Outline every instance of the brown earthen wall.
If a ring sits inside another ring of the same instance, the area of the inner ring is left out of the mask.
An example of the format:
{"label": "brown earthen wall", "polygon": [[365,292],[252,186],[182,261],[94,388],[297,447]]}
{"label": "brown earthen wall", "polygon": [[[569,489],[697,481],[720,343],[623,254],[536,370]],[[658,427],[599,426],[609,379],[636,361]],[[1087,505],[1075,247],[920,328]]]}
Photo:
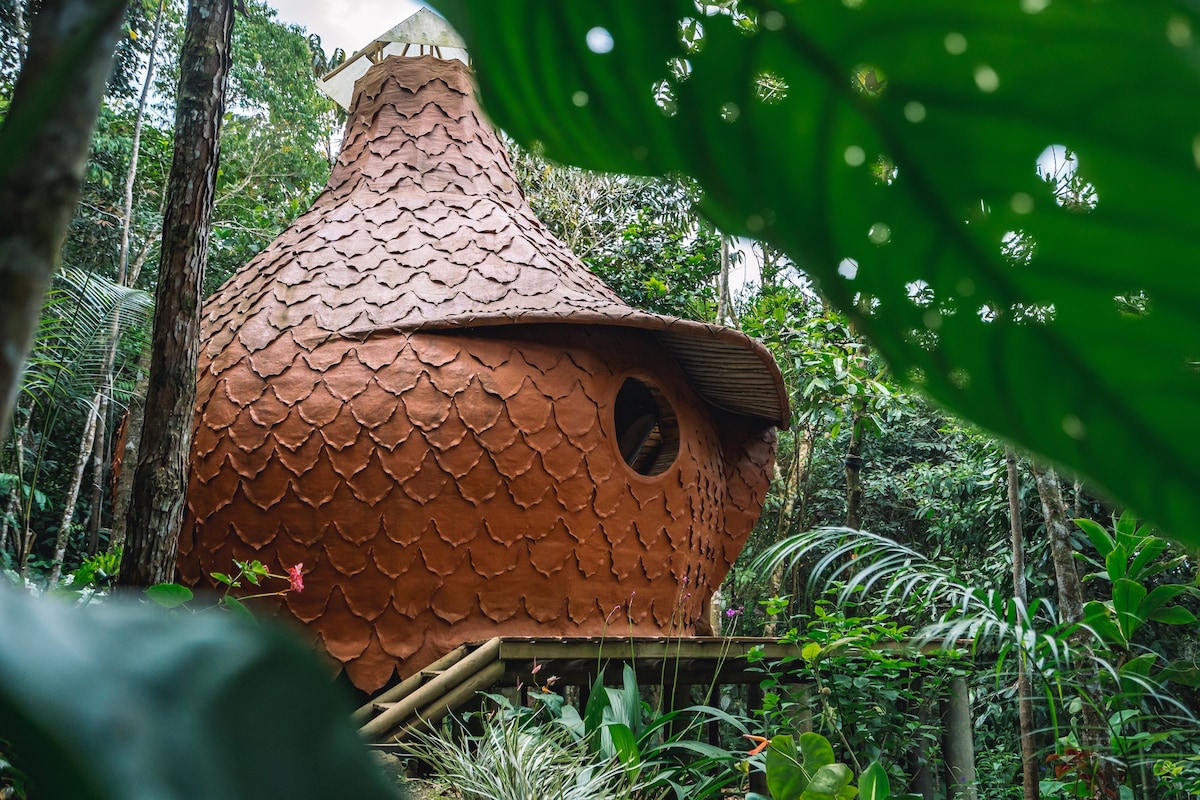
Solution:
{"label": "brown earthen wall", "polygon": [[[502,635],[687,634],[707,616],[706,602],[748,537],[770,482],[775,425],[786,421],[787,404],[778,370],[764,348],[738,332],[633,310],[599,282],[533,215],[515,183],[504,149],[478,111],[464,65],[424,57],[387,60],[360,80],[342,152],[325,191],[312,208],[206,302],[187,522],[179,546],[182,578],[203,585],[212,571],[230,572],[233,559],[259,559],[275,570],[304,563],[305,590],[289,594],[280,612],[298,619],[362,690],[374,691],[398,672],[407,676],[464,641]],[[654,385],[667,398],[679,425],[679,456],[669,470],[649,478],[626,466],[614,441],[614,399],[627,376]]]}

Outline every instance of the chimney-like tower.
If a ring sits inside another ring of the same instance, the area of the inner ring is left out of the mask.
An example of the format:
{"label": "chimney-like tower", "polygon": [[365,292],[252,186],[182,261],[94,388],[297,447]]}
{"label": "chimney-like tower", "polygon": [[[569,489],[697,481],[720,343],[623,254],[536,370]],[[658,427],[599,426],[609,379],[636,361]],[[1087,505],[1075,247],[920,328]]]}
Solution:
{"label": "chimney-like tower", "polygon": [[[478,109],[467,64],[435,53],[386,56],[389,41],[351,61],[375,60],[356,81],[341,153],[325,190],[312,207],[205,304],[189,513],[180,545],[180,571],[187,581],[204,584],[212,571],[228,572],[233,559],[257,558],[277,569],[303,562],[306,589],[288,595],[280,610],[304,623],[360,689],[373,692],[394,676],[411,674],[462,642],[502,635],[678,635],[705,626],[707,598],[725,576],[759,513],[770,480],[775,426],[787,425],[787,400],[778,370],[764,347],[733,330],[641,312],[626,305],[541,225],[528,207],[502,145]],[[428,33],[435,16],[423,10],[409,27]]]}

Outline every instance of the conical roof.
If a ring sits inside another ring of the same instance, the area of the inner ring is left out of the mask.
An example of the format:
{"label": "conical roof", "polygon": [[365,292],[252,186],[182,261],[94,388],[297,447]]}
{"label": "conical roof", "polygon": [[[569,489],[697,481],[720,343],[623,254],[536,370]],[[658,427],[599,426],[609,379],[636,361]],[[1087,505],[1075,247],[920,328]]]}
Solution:
{"label": "conical roof", "polygon": [[364,338],[388,331],[443,330],[521,324],[560,323],[621,326],[652,331],[676,360],[700,395],[713,406],[787,427],[788,397],[772,355],[759,343],[732,329],[638,311],[622,301],[536,219],[517,184],[504,148],[475,101],[469,68],[461,62],[428,56],[389,57],[371,68],[357,83],[342,149],[326,188],[312,207],[207,302],[204,317],[206,352],[215,375],[250,352],[257,373],[271,372],[271,351],[295,353],[293,343],[309,351],[329,338]]}

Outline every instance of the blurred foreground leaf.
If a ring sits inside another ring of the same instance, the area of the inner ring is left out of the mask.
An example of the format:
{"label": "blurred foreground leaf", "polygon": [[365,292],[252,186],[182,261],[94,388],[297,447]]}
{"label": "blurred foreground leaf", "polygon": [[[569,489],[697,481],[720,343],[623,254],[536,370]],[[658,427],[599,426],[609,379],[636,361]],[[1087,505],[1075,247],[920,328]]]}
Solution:
{"label": "blurred foreground leaf", "polygon": [[351,726],[347,705],[339,702],[328,675],[307,647],[266,626],[251,625],[223,613],[171,615],[159,608],[107,601],[84,609],[4,591],[0,595],[0,738],[11,743],[42,800],[181,800],[185,798],[351,798],[371,800],[394,797]]}
{"label": "blurred foreground leaf", "polygon": [[501,127],[523,144],[543,143],[547,156],[587,168],[643,174],[686,172],[703,184],[706,211],[725,232],[764,239],[784,249],[887,358],[899,376],[971,421],[1084,475],[1185,542],[1200,544],[1200,413],[1200,243],[1195,216],[1200,204],[1200,105],[1185,100],[1200,95],[1200,25],[1195,4],[1163,0],[1013,0],[973,4],[947,0],[707,3],[679,0],[566,3],[550,0],[433,0],[468,40],[486,107]]}

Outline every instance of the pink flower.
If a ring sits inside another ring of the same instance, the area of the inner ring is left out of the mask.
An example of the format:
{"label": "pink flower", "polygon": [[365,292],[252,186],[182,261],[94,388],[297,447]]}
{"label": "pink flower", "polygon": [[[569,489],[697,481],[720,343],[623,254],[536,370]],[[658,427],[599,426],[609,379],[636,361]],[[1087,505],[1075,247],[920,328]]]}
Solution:
{"label": "pink flower", "polygon": [[287,574],[289,582],[289,587],[291,591],[302,592],[304,588],[303,577],[302,573],[303,563],[299,563],[294,566],[287,568]]}

